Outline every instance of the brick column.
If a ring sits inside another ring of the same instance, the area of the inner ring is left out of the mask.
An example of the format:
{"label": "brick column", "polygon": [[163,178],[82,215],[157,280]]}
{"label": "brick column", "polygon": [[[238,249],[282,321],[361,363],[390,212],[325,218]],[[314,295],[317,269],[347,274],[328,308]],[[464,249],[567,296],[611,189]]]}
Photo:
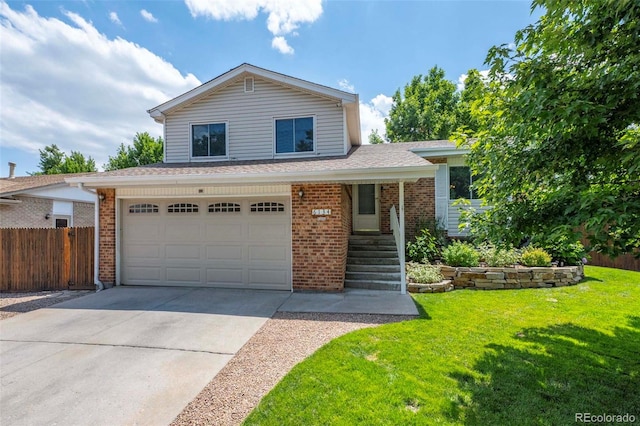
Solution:
{"label": "brick column", "polygon": [[[292,227],[293,289],[298,290],[315,290],[338,291],[343,290],[350,229],[350,219],[343,216],[351,209],[343,204],[349,201],[342,184],[293,184],[292,189]],[[313,209],[331,209],[331,215],[316,216],[312,214]],[[304,193],[303,197],[298,196],[301,188]]]}
{"label": "brick column", "polygon": [[115,284],[116,272],[116,214],[115,189],[108,188],[106,189],[97,189],[98,196],[104,196],[103,200],[99,202],[99,279],[106,287],[110,287]]}

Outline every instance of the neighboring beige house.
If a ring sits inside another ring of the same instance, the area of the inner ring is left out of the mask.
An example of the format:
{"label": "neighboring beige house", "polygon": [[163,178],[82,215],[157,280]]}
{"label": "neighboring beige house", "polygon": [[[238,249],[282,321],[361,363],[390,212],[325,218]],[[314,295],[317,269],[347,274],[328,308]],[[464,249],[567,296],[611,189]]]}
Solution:
{"label": "neighboring beige house", "polygon": [[359,96],[250,65],[245,63],[196,88],[148,111],[153,120],[164,125],[165,163],[66,179],[71,184],[96,189],[100,195],[99,220],[99,280],[108,285],[173,285],[292,290],[341,290],[346,286],[405,290],[403,261],[405,240],[413,237],[417,223],[425,218],[437,218],[447,225],[450,235],[458,235],[457,209],[451,207],[451,198],[469,195],[470,177],[461,152],[449,141],[436,141],[373,145],[363,145],[360,137]]}
{"label": "neighboring beige house", "polygon": [[[14,177],[15,164],[10,163],[10,175],[6,178],[0,178],[0,228],[36,228],[79,227],[94,226],[95,217],[94,210],[96,195],[83,190],[77,187],[71,187],[65,182],[65,178],[78,175],[70,174],[46,175]],[[92,174],[81,174],[85,176]]]}

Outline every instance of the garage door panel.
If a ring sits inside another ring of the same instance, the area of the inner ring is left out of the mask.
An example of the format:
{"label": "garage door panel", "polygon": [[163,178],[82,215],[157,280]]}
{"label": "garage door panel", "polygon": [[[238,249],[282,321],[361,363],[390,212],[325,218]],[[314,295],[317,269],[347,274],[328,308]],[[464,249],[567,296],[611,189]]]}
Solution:
{"label": "garage door panel", "polygon": [[178,242],[185,241],[199,241],[201,238],[201,228],[199,223],[197,217],[185,215],[181,220],[177,220],[173,219],[165,224],[165,237],[167,241],[174,241]]}
{"label": "garage door panel", "polygon": [[198,284],[202,282],[202,278],[201,269],[199,265],[191,267],[187,267],[181,266],[182,267],[168,266],[166,268],[166,278],[167,282],[182,283],[189,283]]}
{"label": "garage door panel", "polygon": [[157,260],[160,256],[161,247],[159,245],[143,244],[130,244],[128,247],[127,254],[128,258],[132,261],[149,259],[150,260]]}
{"label": "garage door panel", "polygon": [[233,242],[242,241],[246,239],[244,228],[242,223],[221,223],[219,224],[207,224],[206,226],[205,235],[207,240],[226,241]]}
{"label": "garage door panel", "polygon": [[271,240],[282,241],[288,241],[290,237],[287,224],[277,223],[265,223],[253,224],[249,223],[249,241],[267,241]]}
{"label": "garage door panel", "polygon": [[231,268],[208,268],[206,272],[207,276],[207,283],[221,283],[239,285],[243,285],[243,268],[240,267],[235,269]]}
{"label": "garage door panel", "polygon": [[206,248],[206,258],[209,260],[225,260],[234,261],[232,260],[242,261],[243,257],[243,246],[237,245],[234,246],[230,245],[219,245],[215,246],[208,245]]}
{"label": "garage door panel", "polygon": [[165,255],[166,259],[177,259],[194,260],[199,261],[201,258],[201,248],[200,246],[185,244],[167,244],[165,248]]}
{"label": "garage door panel", "polygon": [[269,245],[267,246],[253,246],[249,247],[249,261],[254,262],[286,261],[288,256],[288,251],[286,247]]}
{"label": "garage door panel", "polygon": [[[151,200],[158,206],[157,211],[143,211],[131,214],[128,207],[130,203],[152,203],[148,200],[129,200],[123,204],[121,258],[122,283],[127,284],[215,286],[219,287],[291,290],[291,276],[290,203],[286,197],[252,197],[243,199],[209,200]],[[199,212],[168,212],[168,205],[187,204],[199,204]],[[233,210],[224,211],[209,211],[209,206],[220,209],[231,208],[224,203],[234,203]],[[251,212],[251,206],[259,202],[264,210]],[[279,209],[281,205],[285,205],[284,212],[267,210],[275,205]],[[234,211],[239,205],[240,211]]]}

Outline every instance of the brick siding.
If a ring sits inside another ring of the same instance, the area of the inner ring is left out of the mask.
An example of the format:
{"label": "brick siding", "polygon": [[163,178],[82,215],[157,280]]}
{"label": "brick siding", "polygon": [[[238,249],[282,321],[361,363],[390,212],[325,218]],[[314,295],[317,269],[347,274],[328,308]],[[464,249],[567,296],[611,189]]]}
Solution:
{"label": "brick siding", "polygon": [[[423,178],[414,183],[405,183],[404,188],[405,210],[405,241],[411,241],[415,237],[418,224],[424,220],[435,220],[435,178]],[[386,234],[391,233],[389,211],[394,204],[399,210],[399,187],[397,183],[381,185],[380,207],[381,209],[381,233]]]}
{"label": "brick siding", "polygon": [[[346,188],[340,184],[320,184],[306,185],[293,184],[292,189],[292,230],[293,286],[294,290],[314,290],[337,291],[343,290],[349,237],[351,227],[350,210],[350,203]],[[327,216],[312,216],[312,209],[331,209],[331,214]],[[298,196],[301,188],[305,192],[303,197]]]}
{"label": "brick siding", "polygon": [[115,285],[116,267],[115,261],[116,257],[116,214],[115,189],[98,189],[98,194],[104,195],[104,200],[99,202],[99,220],[100,224],[99,229],[99,280],[107,287]]}
{"label": "brick siding", "polygon": [[19,204],[0,205],[0,228],[51,228],[55,227],[55,223],[52,218],[45,219],[46,214],[51,214],[53,207],[53,201],[49,199],[20,196],[13,197],[23,202]]}
{"label": "brick siding", "polygon": [[77,202],[73,202],[73,227],[90,227],[94,226],[95,217],[94,212],[94,203]]}

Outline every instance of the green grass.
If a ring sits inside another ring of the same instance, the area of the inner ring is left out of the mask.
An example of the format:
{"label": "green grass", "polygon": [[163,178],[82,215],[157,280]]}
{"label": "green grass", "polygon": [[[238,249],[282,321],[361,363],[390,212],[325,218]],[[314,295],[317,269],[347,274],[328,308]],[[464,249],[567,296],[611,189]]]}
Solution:
{"label": "green grass", "polygon": [[610,414],[633,414],[640,422],[640,273],[587,266],[585,280],[575,287],[505,291],[458,291],[442,294],[419,294],[414,298],[421,311],[420,319],[360,330],[334,340],[294,368],[262,401],[246,420],[247,425],[408,425],[421,424],[510,425],[552,425],[575,424],[575,413]]}

